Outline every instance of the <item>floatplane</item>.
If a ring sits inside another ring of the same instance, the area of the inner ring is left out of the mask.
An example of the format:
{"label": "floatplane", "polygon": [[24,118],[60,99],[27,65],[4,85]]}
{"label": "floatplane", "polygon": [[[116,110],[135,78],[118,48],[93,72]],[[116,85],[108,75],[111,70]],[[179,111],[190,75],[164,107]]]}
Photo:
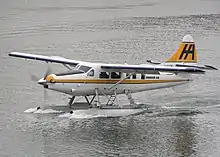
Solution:
{"label": "floatplane", "polygon": [[[192,36],[185,35],[178,49],[167,61],[161,63],[149,60],[144,64],[135,65],[123,64],[115,64],[97,63],[80,61],[54,56],[48,56],[24,53],[22,52],[10,52],[9,56],[42,61],[48,63],[58,63],[63,65],[69,69],[65,72],[53,74],[48,69],[44,77],[36,82],[45,88],[70,95],[69,106],[74,106],[76,97],[84,97],[86,101],[91,108],[95,108],[106,109],[115,108],[119,109],[124,108],[137,108],[131,93],[135,93],[150,90],[165,88],[181,85],[193,81],[191,75],[192,74],[204,74],[206,70],[218,70],[214,67],[209,65],[201,65],[197,64],[197,54]],[[117,96],[124,93],[128,99],[129,105],[120,106],[117,100]],[[104,97],[106,102],[101,104],[100,100],[100,96]]]}

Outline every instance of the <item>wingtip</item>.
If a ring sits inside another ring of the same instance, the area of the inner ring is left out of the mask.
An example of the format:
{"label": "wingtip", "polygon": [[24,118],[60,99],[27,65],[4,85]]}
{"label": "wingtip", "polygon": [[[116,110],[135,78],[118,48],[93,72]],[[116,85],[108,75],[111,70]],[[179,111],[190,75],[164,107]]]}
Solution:
{"label": "wingtip", "polygon": [[205,65],[205,67],[209,70],[219,70],[215,67],[210,65]]}
{"label": "wingtip", "polygon": [[205,74],[206,71],[202,70],[198,68],[193,68],[189,67],[189,69],[188,67],[186,71],[190,73],[199,74]]}
{"label": "wingtip", "polygon": [[13,52],[9,52],[8,55],[9,56],[11,56]]}
{"label": "wingtip", "polygon": [[12,56],[18,53],[19,52],[12,51],[7,54],[10,56]]}
{"label": "wingtip", "polygon": [[11,52],[9,52],[8,55],[10,56],[14,56],[18,53],[13,51]]}

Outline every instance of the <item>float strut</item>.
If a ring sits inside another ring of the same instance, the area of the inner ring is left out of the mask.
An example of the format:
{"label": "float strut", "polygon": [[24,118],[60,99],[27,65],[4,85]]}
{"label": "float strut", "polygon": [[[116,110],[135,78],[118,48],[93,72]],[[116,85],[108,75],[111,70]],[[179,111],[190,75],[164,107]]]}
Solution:
{"label": "float strut", "polygon": [[115,90],[114,93],[116,101],[116,105],[119,106],[119,102],[117,98],[117,94]]}
{"label": "float strut", "polygon": [[68,106],[72,106],[73,104],[73,102],[75,98],[75,96],[73,96],[70,100],[68,104],[70,105]]}
{"label": "float strut", "polygon": [[91,106],[93,101],[95,100],[93,99],[97,96],[95,94],[89,102],[88,96],[85,96],[85,98],[88,104]]}
{"label": "float strut", "polygon": [[96,95],[97,99],[96,97],[97,101],[96,99],[97,103],[97,105],[96,103],[97,107],[101,108],[99,107],[101,107],[99,100],[99,98],[98,89],[96,87],[95,91]]}

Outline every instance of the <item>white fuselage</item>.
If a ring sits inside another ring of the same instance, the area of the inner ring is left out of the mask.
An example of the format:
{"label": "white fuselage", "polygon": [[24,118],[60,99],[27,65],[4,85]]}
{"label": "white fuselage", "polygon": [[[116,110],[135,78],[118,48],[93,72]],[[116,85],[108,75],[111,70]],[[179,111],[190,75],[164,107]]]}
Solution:
{"label": "white fuselage", "polygon": [[49,75],[46,77],[47,83],[47,88],[56,91],[68,94],[74,96],[87,96],[96,94],[96,88],[100,94],[108,95],[119,94],[125,94],[126,89],[132,93],[134,93],[149,90],[157,89],[162,88],[166,88],[186,83],[192,80],[189,79],[172,73],[168,73],[148,74],[135,74],[117,73],[121,76],[113,77],[112,72],[107,72],[109,76],[101,77],[100,73],[105,73],[104,71],[100,70],[99,66],[94,66],[88,70],[82,73],[74,74],[70,74],[58,76],[54,74]]}

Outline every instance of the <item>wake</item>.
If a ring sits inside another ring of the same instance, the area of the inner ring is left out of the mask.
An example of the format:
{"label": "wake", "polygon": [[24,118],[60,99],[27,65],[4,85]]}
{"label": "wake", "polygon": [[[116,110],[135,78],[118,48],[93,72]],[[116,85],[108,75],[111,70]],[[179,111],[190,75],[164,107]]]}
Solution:
{"label": "wake", "polygon": [[[61,118],[80,119],[87,119],[101,117],[121,117],[125,116],[134,115],[140,114],[145,112],[145,109],[103,109],[93,108],[89,109],[71,110],[69,107],[63,108],[63,110],[60,109],[58,110],[50,108],[44,109],[40,109],[36,107],[37,108],[30,108],[24,111],[24,113],[43,114],[59,114],[58,117]],[[69,112],[72,111],[71,113]]]}
{"label": "wake", "polygon": [[59,115],[59,117],[63,118],[80,119],[90,118],[105,117],[122,117],[131,115],[135,115],[143,113],[146,110],[140,109],[100,109],[92,108],[94,109],[82,110],[74,110],[72,114],[71,113],[67,113]]}
{"label": "wake", "polygon": [[[37,107],[33,108],[30,108],[24,111],[25,113],[42,114],[56,114],[59,118],[80,119],[88,119],[102,117],[124,117],[134,115],[138,115],[148,113],[146,116],[149,117],[157,117],[178,116],[191,116],[199,114],[202,114],[207,112],[208,106],[205,107],[206,110],[202,110],[201,108],[195,107],[174,106],[160,106],[148,105],[140,104],[141,107],[136,109],[101,109],[97,108],[81,109],[72,110],[69,106],[50,106],[46,108],[42,108],[42,109]],[[220,107],[219,103],[218,105],[213,106],[211,106],[215,108]]]}
{"label": "wake", "polygon": [[63,111],[59,111],[51,109],[44,109],[46,110],[42,109],[38,109],[38,107],[34,108],[30,108],[24,111],[25,113],[29,113],[42,114],[50,114],[59,113],[63,113]]}

